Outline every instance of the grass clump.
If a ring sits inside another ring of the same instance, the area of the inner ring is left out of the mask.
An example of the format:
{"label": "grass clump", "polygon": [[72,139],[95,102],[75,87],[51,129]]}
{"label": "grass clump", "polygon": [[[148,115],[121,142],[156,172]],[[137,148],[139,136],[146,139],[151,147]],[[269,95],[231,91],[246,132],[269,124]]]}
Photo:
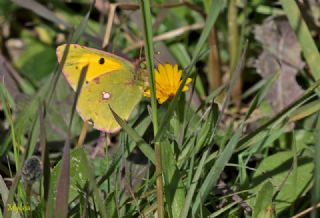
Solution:
{"label": "grass clump", "polygon": [[[319,32],[319,16],[314,9],[319,6],[313,1],[300,2],[281,0],[278,4],[262,1],[193,0],[176,2],[147,0],[123,2],[81,1],[72,2],[0,1],[1,82],[0,87],[0,172],[1,216],[6,217],[253,217],[317,217],[320,200],[319,147],[319,59],[319,45],[316,39]],[[114,121],[122,130],[102,132],[93,128],[99,118],[108,124]],[[64,52],[58,52],[59,62],[56,58],[56,47],[66,43]],[[125,98],[127,89],[139,93],[131,98]],[[96,99],[83,104],[83,95],[90,99]],[[89,119],[81,112],[88,108]],[[95,115],[104,110],[110,114]],[[103,53],[88,47],[110,52]],[[102,110],[101,102],[107,102]],[[140,102],[135,106],[131,101]],[[74,52],[77,48],[84,52]]]}

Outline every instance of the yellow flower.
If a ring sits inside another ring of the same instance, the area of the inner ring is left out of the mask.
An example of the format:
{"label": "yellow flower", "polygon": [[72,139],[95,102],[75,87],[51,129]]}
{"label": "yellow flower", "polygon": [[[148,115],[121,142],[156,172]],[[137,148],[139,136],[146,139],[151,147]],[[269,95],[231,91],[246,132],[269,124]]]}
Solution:
{"label": "yellow flower", "polygon": [[[182,74],[182,70],[179,70],[177,64],[173,65],[169,64],[159,64],[157,69],[155,69],[155,73],[156,93],[156,97],[160,105],[161,104],[175,96],[180,85],[182,81],[181,78]],[[188,78],[185,85],[182,90],[183,92],[188,90],[188,86],[187,85],[193,80],[190,78]],[[150,88],[148,87],[144,94],[147,98],[151,96],[150,92]]]}

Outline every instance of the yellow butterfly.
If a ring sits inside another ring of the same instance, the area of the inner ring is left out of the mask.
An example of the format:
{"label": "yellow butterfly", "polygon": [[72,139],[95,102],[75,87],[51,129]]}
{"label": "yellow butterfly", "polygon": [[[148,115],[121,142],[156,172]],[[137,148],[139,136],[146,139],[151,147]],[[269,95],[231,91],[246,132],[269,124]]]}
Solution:
{"label": "yellow butterfly", "polygon": [[[65,44],[58,47],[56,53],[60,64],[65,51],[67,51],[65,62],[63,66],[63,74],[73,90],[77,90],[77,86],[83,67],[88,66],[85,81],[81,89],[77,105],[77,110],[83,120],[92,122],[94,128],[104,132],[113,133],[119,130],[120,126],[114,118],[109,106],[123,119],[127,120],[136,106],[143,96],[143,88],[136,74],[135,65],[127,60],[113,54],[76,44]],[[68,45],[68,51],[66,49]]]}

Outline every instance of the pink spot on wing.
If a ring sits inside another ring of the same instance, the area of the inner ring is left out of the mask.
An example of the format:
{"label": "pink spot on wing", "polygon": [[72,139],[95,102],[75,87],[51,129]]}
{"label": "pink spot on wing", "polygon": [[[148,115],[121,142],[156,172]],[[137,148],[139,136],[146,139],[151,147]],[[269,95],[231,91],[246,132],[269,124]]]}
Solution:
{"label": "pink spot on wing", "polygon": [[97,84],[101,83],[100,82],[100,78],[99,77],[95,77],[97,78],[94,78],[94,82]]}

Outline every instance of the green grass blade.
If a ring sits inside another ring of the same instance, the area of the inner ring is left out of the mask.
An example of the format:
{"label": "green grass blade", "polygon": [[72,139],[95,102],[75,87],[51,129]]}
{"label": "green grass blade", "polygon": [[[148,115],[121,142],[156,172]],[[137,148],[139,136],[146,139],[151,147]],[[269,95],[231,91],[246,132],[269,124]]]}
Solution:
{"label": "green grass blade", "polygon": [[[19,170],[16,174],[15,176],[12,184],[9,191],[7,201],[5,202],[4,211],[4,217],[11,217],[11,213],[14,212],[8,208],[10,206],[8,205],[13,205],[15,204],[14,200],[14,196],[17,189],[20,181],[21,179],[21,170]],[[16,216],[17,214],[17,217],[20,217],[19,213],[15,213]]]}
{"label": "green grass blade", "polygon": [[155,155],[153,150],[138,133],[132,128],[120,117],[116,114],[110,106],[109,107],[115,119],[118,123],[127,133],[139,146],[139,147],[141,150],[152,163],[155,163]]}
{"label": "green grass blade", "polygon": [[151,97],[151,102],[152,118],[154,130],[154,134],[156,135],[158,130],[158,119],[157,108],[156,89],[155,85],[154,66],[154,54],[153,41],[152,22],[152,18],[150,8],[151,8],[150,1],[148,0],[141,0],[141,11],[143,20],[144,30],[144,40],[145,44],[144,44],[146,60],[147,62],[147,67],[149,78],[149,82]]}
{"label": "green grass blade", "polygon": [[111,192],[108,196],[106,200],[106,205],[107,217],[110,218],[108,217],[112,218],[116,218],[119,217],[119,216],[117,212],[117,207],[115,193],[113,192]]}
{"label": "green grass blade", "polygon": [[[179,43],[173,45],[169,48],[171,52],[175,57],[181,65],[183,68],[187,68],[191,61],[191,59],[186,48],[183,44]],[[195,84],[195,88],[200,96],[204,96],[206,95],[205,88],[201,81],[201,79],[198,74],[196,80]]]}
{"label": "green grass blade", "polygon": [[[319,135],[320,127],[320,113],[318,113],[318,117],[316,126],[315,131],[315,136],[316,140],[315,143],[314,147],[315,145],[314,151],[315,149],[314,156],[314,184],[312,196],[312,205],[315,205],[319,203],[320,201],[320,158],[319,160],[320,154],[320,133]],[[313,210],[312,215],[313,217],[317,217],[319,211],[315,210]]]}
{"label": "green grass blade", "polygon": [[233,154],[234,150],[237,145],[241,135],[243,127],[243,123],[242,123],[230,140],[226,146],[226,147],[221,153],[211,169],[208,173],[203,183],[200,188],[198,193],[192,206],[192,211],[194,216],[198,210],[201,203],[204,199],[206,199],[210,192],[215,186],[219,178],[221,173]]}
{"label": "green grass blade", "polygon": [[89,164],[89,162],[86,156],[85,157],[85,163],[87,167],[88,171],[87,171],[89,175],[89,179],[90,185],[93,190],[93,193],[98,205],[100,216],[103,218],[107,218],[106,206],[105,201],[102,197],[101,194],[101,192],[98,187],[95,178],[94,171]]}
{"label": "green grass blade", "polygon": [[45,209],[46,213],[52,210],[53,209],[53,205],[49,203],[49,197],[51,173],[50,164],[49,153],[46,141],[46,137],[45,118],[45,105],[43,104],[39,109],[39,124],[40,128],[39,137],[39,145],[41,149],[41,160],[43,165],[42,170],[43,179],[42,181],[43,189],[42,196],[44,200]]}
{"label": "green grass blade", "polygon": [[6,202],[8,197],[9,191],[4,181],[2,176],[0,174],[0,193],[2,201],[2,202]]}
{"label": "green grass blade", "polygon": [[309,66],[312,73],[316,79],[320,79],[320,56],[319,51],[305,22],[302,16],[299,8],[296,2],[297,1],[287,0],[280,0],[281,4],[287,16],[290,23],[296,34],[302,49],[303,53],[304,56]]}
{"label": "green grass blade", "polygon": [[189,211],[192,206],[192,200],[201,175],[202,170],[203,170],[206,158],[208,154],[208,150],[204,152],[200,161],[197,167],[197,171],[196,171],[186,197],[185,203],[180,215],[180,218],[184,218],[188,217],[188,215]]}
{"label": "green grass blade", "polygon": [[67,140],[64,147],[63,152],[62,162],[60,174],[57,189],[57,194],[55,206],[55,218],[63,218],[68,217],[68,201],[69,197],[70,179],[70,145],[68,141],[69,140]]}
{"label": "green grass blade", "polygon": [[210,145],[213,142],[216,135],[216,133],[218,126],[220,123],[222,119],[222,115],[223,115],[225,110],[229,104],[230,99],[232,94],[232,91],[242,71],[243,67],[245,63],[245,60],[247,48],[247,42],[246,45],[244,47],[244,51],[243,51],[240,59],[236,67],[235,72],[232,73],[232,76],[230,82],[224,102],[222,106],[221,113],[218,114],[217,120],[213,129],[210,137],[208,141]]}
{"label": "green grass blade", "polygon": [[149,0],[141,0],[141,11],[143,20],[144,32],[144,38],[145,54],[147,63],[147,67],[149,78],[149,84],[151,96],[151,107],[152,115],[153,131],[155,146],[155,160],[156,172],[157,178],[156,176],[157,198],[157,209],[158,217],[163,218],[165,211],[164,213],[163,180],[162,174],[161,153],[160,143],[157,139],[156,136],[158,132],[158,118],[157,103],[155,82],[154,65],[153,57],[154,53],[153,42],[152,19],[151,12],[151,6]]}
{"label": "green grass blade", "polygon": [[116,154],[115,155],[114,159],[107,169],[105,174],[98,180],[97,185],[99,186],[108,179],[109,179],[112,174],[114,173],[118,166],[123,156],[123,153],[119,152]]}
{"label": "green grass blade", "polygon": [[268,92],[273,84],[278,78],[280,74],[278,73],[276,73],[268,79],[267,79],[266,83],[262,86],[260,90],[251,103],[245,117],[245,120],[247,120],[255,109],[261,104]]}
{"label": "green grass blade", "polygon": [[91,1],[93,2],[90,5],[90,7],[87,13],[83,19],[82,18],[81,22],[78,27],[77,27],[72,35],[72,37],[71,42],[73,43],[77,43],[85,31],[86,26],[87,26],[90,15],[93,7],[95,3],[95,1]]}
{"label": "green grass blade", "polygon": [[[48,95],[47,100],[47,104],[50,105],[53,95],[55,89],[58,81],[60,77],[69,49],[69,45],[67,45],[62,56],[61,61],[56,70],[52,78],[50,85],[49,85],[47,90],[46,95]],[[81,21],[79,25],[70,35],[66,43],[66,44],[73,43],[77,43],[82,35],[84,34],[89,18],[93,6],[95,2],[96,1],[93,1],[86,15]]]}
{"label": "green grass blade", "polygon": [[26,0],[11,0],[15,3],[21,7],[25,8],[32,11],[36,14],[43,18],[52,22],[56,24],[57,25],[62,25],[66,27],[70,27],[70,25],[55,15],[52,11],[36,1],[32,0],[24,1]]}
{"label": "green grass blade", "polygon": [[164,132],[165,128],[168,123],[167,120],[171,120],[170,119],[179,101],[177,100],[181,97],[182,90],[187,80],[191,73],[191,69],[201,55],[201,50],[206,43],[207,43],[207,39],[211,30],[211,29],[220,13],[225,6],[226,1],[224,0],[214,0],[211,5],[205,25],[203,30],[202,31],[200,38],[193,53],[193,56],[189,65],[190,67],[186,70],[187,72],[186,76],[183,79],[177,92],[175,96],[171,102],[168,110],[166,115],[163,120],[160,124],[159,126],[159,130],[155,138],[155,140],[159,140]]}
{"label": "green grass blade", "polygon": [[40,130],[39,122],[39,118],[37,117],[36,117],[33,122],[32,126],[28,134],[29,137],[28,140],[26,152],[26,159],[30,158],[34,152],[35,149],[37,144]]}
{"label": "green grass blade", "polygon": [[203,29],[197,44],[193,53],[194,54],[191,61],[191,66],[193,66],[196,62],[200,54],[203,47],[207,42],[207,39],[212,28],[217,18],[220,13],[224,8],[226,4],[226,1],[224,0],[213,0],[210,7],[205,25]]}
{"label": "green grass blade", "polygon": [[286,108],[281,112],[264,124],[248,135],[243,137],[240,141],[239,144],[239,148],[238,146],[237,151],[239,151],[246,148],[246,143],[250,140],[251,140],[256,136],[262,131],[273,125],[275,125],[281,122],[292,113],[296,110],[302,105],[314,97],[314,91],[318,88],[320,84],[320,80],[316,82],[309,88],[305,92],[302,96]]}
{"label": "green grass blade", "polygon": [[21,144],[19,135],[21,134],[17,133],[14,121],[13,122],[13,117],[10,109],[14,106],[9,104],[12,103],[9,96],[10,96],[7,90],[2,83],[1,85],[0,83],[0,100],[3,107],[4,113],[6,117],[8,120],[10,127],[10,133],[12,138],[14,154],[15,162],[17,170],[18,169],[20,169],[20,146]]}
{"label": "green grass blade", "polygon": [[317,99],[302,106],[295,111],[290,115],[289,121],[293,122],[299,120],[303,119],[304,118],[312,115],[320,110],[320,101]]}
{"label": "green grass blade", "polygon": [[[219,209],[213,213],[208,216],[208,218],[221,217],[221,213],[222,214],[238,204],[238,202],[232,202],[225,206],[220,209]],[[229,213],[232,214],[232,212]]]}
{"label": "green grass blade", "polygon": [[86,77],[86,75],[88,68],[89,65],[86,65],[82,68],[79,80],[77,85],[77,89],[75,94],[75,98],[72,106],[70,119],[69,122],[69,134],[70,136],[72,124],[74,116],[74,112],[75,113],[78,100],[80,93]]}
{"label": "green grass blade", "polygon": [[[39,105],[39,99],[36,97],[31,100],[31,102],[26,105],[21,113],[19,113],[14,123],[16,134],[17,135],[24,135],[28,130],[30,126],[30,121],[34,119],[37,114]],[[9,148],[10,142],[11,142],[13,138],[11,133],[9,133],[5,138],[1,144],[0,147],[0,156],[3,156]]]}
{"label": "green grass blade", "polygon": [[[68,215],[69,190],[70,186],[70,145],[68,140],[67,138],[63,151],[61,169],[57,191],[56,206],[56,210],[55,217],[67,217]],[[85,80],[86,75],[88,68],[88,64],[81,69],[81,71],[80,78],[78,82],[76,93],[76,96],[73,103],[71,113],[69,124],[69,131],[68,135],[70,136],[72,123],[78,100],[80,92],[80,91]],[[57,213],[57,208],[59,208],[58,212]]]}

